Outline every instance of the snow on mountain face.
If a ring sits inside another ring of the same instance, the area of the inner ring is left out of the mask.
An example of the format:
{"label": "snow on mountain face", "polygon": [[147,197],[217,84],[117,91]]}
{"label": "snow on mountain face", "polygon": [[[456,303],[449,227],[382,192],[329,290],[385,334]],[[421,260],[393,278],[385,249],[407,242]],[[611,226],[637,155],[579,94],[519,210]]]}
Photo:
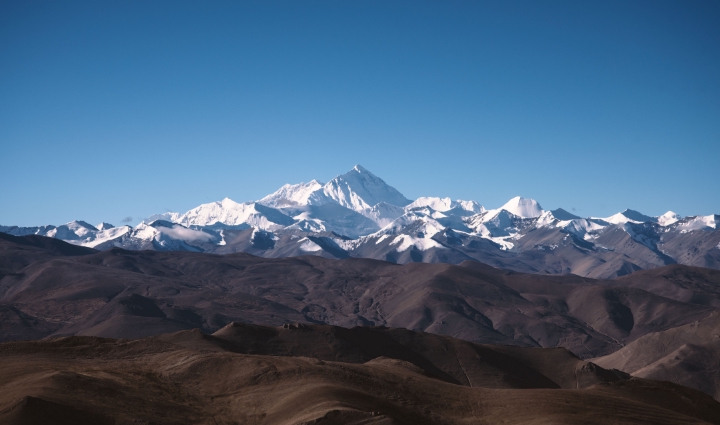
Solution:
{"label": "snow on mountain face", "polygon": [[162,220],[172,222],[176,222],[181,215],[180,213],[176,212],[165,212],[167,213],[155,214],[142,220],[140,224],[149,224],[159,220]]}
{"label": "snow on mountain face", "polygon": [[385,227],[377,232],[364,238],[366,240],[373,240],[376,245],[391,237],[390,245],[396,252],[400,253],[412,248],[421,251],[425,251],[432,248],[445,249],[443,245],[431,238],[437,234],[444,231],[446,228],[427,213],[433,211],[429,208],[424,211],[420,209],[410,211],[393,221]]}
{"label": "snow on mountain face", "polygon": [[[204,231],[189,229],[181,225],[162,220],[158,220],[150,224],[141,223],[135,228],[128,226],[114,227],[104,230],[100,230],[84,234],[82,239],[78,238],[65,240],[73,244],[94,248],[103,245],[110,247],[115,246],[126,247],[138,247],[145,243],[157,244],[157,248],[165,250],[188,250],[199,251],[187,244],[197,242],[208,243],[219,242],[222,238]],[[57,227],[62,230],[66,225]]]}
{"label": "snow on mountain face", "polygon": [[363,215],[371,219],[381,227],[384,227],[396,219],[404,214],[405,210],[401,207],[386,203],[387,202],[380,202],[371,208],[361,211]]}
{"label": "snow on mountain face", "polygon": [[687,232],[696,230],[709,229],[717,229],[720,222],[720,215],[710,215],[704,216],[688,217],[682,220],[677,223],[677,228],[681,230],[681,232]]}
{"label": "snow on mountain face", "polygon": [[510,236],[516,227],[518,221],[522,218],[504,209],[490,210],[473,216],[466,219],[467,226],[472,229],[474,233],[484,237],[499,237]]}
{"label": "snow on mountain face", "polygon": [[536,220],[536,226],[539,227],[551,226],[557,224],[560,220],[554,215],[552,211],[544,211]]}
{"label": "snow on mountain face", "polygon": [[106,242],[114,240],[123,236],[131,233],[133,229],[129,226],[121,226],[119,227],[112,227],[107,229],[103,229],[98,232],[94,234],[94,237],[80,244],[83,246],[94,248]]}
{"label": "snow on mountain face", "polygon": [[652,217],[647,216],[637,211],[629,209],[627,209],[610,217],[604,218],[602,219],[605,221],[612,224],[622,224],[630,222],[632,223],[655,222],[658,220]]}
{"label": "snow on mountain face", "polygon": [[98,230],[97,228],[83,221],[73,221],[60,226],[47,232],[46,236],[66,240],[81,240],[93,237]]}
{"label": "snow on mountain face", "polygon": [[479,213],[487,210],[481,205],[475,201],[455,200],[457,207],[469,212],[474,213]]}
{"label": "snow on mountain face", "polygon": [[286,184],[275,192],[257,201],[260,204],[275,208],[288,207],[312,204],[317,204],[327,202],[322,191],[324,185],[316,180],[313,180],[307,183],[292,184]]}
{"label": "snow on mountain face", "polygon": [[478,213],[484,211],[484,209],[481,205],[474,201],[469,201],[459,200],[453,201],[449,198],[429,197],[420,197],[405,207],[405,210],[409,210],[417,208],[428,207],[440,212],[445,212],[457,208],[472,213]]}
{"label": "snow on mountain face", "polygon": [[[611,262],[621,255],[623,263],[630,261],[634,267],[645,268],[661,246],[665,255],[682,262],[682,246],[695,246],[709,238],[712,250],[720,241],[720,217],[716,215],[681,218],[671,211],[659,217],[649,217],[633,210],[626,210],[607,218],[581,218],[562,209],[545,211],[532,199],[515,197],[498,209],[486,210],[476,202],[436,197],[421,197],[412,202],[382,180],[359,166],[324,185],[316,180],[293,185],[288,184],[257,202],[239,203],[228,199],[199,206],[183,214],[171,212],[156,215],[145,220],[134,229],[129,226],[114,227],[104,222],[95,227],[79,220],[59,226],[28,227],[0,226],[0,231],[18,236],[34,234],[59,238],[73,244],[103,249],[110,248],[201,251],[223,253],[250,249],[253,255],[281,256],[310,254],[340,258],[359,256],[397,262],[414,261],[460,261],[471,258],[501,262],[497,265],[512,268],[514,256],[526,255],[524,261],[539,261],[560,245],[579,244],[573,255],[596,257],[590,261]],[[616,245],[628,239],[619,232],[623,232],[650,250],[635,258],[636,245]],[[548,263],[532,264],[539,270],[572,271],[572,267],[557,268],[552,256]],[[713,252],[708,256],[701,250],[695,265],[712,267]],[[550,249],[537,257],[527,251]],[[663,264],[664,259],[659,258],[654,265]],[[249,227],[253,236],[247,240]]]}
{"label": "snow on mountain face", "polygon": [[446,229],[443,225],[427,214],[419,211],[412,211],[398,218],[382,229],[371,236],[394,235],[404,233],[413,233],[413,235],[422,238],[429,238]]}
{"label": "snow on mountain face", "polygon": [[328,231],[337,233],[348,237],[355,238],[375,232],[380,228],[373,220],[360,213],[344,207],[334,202],[326,203],[328,204],[312,205],[297,207],[282,208],[281,212],[297,221],[296,225],[290,225],[291,229],[296,227],[312,229],[316,228],[320,231]]}
{"label": "snow on mountain face", "polygon": [[578,217],[562,209],[558,209],[551,211],[544,211],[542,215],[538,217],[535,223],[535,228],[548,227],[553,227],[558,228],[586,240],[590,240],[597,236],[597,234],[607,227],[610,224],[601,219],[587,219]]}
{"label": "snow on mountain face", "polygon": [[197,243],[220,242],[216,236],[200,230],[189,229],[183,226],[165,221],[158,220],[150,224],[141,224],[132,231],[131,237],[138,240],[151,242],[158,250],[202,251],[198,248],[191,245]]}
{"label": "snow on mountain face", "polygon": [[676,222],[680,219],[680,216],[672,211],[669,211],[664,214],[658,217],[657,218],[658,223],[662,226],[668,226]]}
{"label": "snow on mountain face", "polygon": [[395,250],[400,253],[414,247],[414,248],[423,252],[432,248],[445,249],[443,245],[432,239],[428,238],[415,237],[408,235],[397,235],[390,244],[391,246],[395,246]]}
{"label": "snow on mountain face", "polygon": [[524,198],[518,196],[511,199],[499,209],[507,211],[517,216],[525,218],[532,218],[539,217],[543,211],[538,202],[532,199]]}
{"label": "snow on mountain face", "polygon": [[306,252],[314,252],[321,251],[323,250],[321,246],[306,237],[307,238],[303,238],[298,241],[300,244],[299,249]]}
{"label": "snow on mountain face", "polygon": [[306,218],[299,221],[292,225],[287,227],[287,229],[299,230],[304,232],[317,233],[329,231],[322,222],[321,220]]}
{"label": "snow on mountain face", "polygon": [[291,228],[307,231],[327,231],[348,230],[352,225],[351,221],[356,221],[359,227],[344,234],[358,236],[369,233],[360,229],[366,229],[371,232],[377,229],[374,225],[369,227],[366,223],[360,223],[358,219],[347,221],[347,213],[340,213],[340,227],[333,217],[327,217],[327,208],[311,208],[324,206],[339,213],[338,208],[328,207],[332,205],[358,213],[372,220],[379,227],[384,226],[404,213],[402,207],[410,202],[402,194],[359,165],[356,165],[351,171],[334,179],[325,185],[315,180],[308,183],[286,184],[277,191],[259,200],[258,204],[276,208],[297,221]]}
{"label": "snow on mountain face", "polygon": [[574,219],[572,220],[562,221],[556,225],[566,231],[586,240],[591,239],[592,235],[605,229],[607,226],[603,224],[600,220],[586,219]]}
{"label": "snow on mountain face", "polygon": [[[187,242],[210,242],[214,236],[203,231],[190,229],[180,225],[172,223],[159,221],[153,223],[149,226],[155,229],[160,235],[167,236],[168,239],[181,240]],[[156,235],[156,240],[160,240]]]}
{"label": "snow on mountain face", "polygon": [[52,230],[57,227],[52,225],[29,227],[7,226],[0,226],[0,232],[6,233],[15,236],[37,235],[46,236]]}
{"label": "snow on mountain face", "polygon": [[335,178],[326,184],[323,189],[324,195],[345,207],[360,212],[370,208],[382,202],[393,205],[403,207],[409,204],[411,201],[407,199],[398,191],[384,182],[384,181],[359,165],[356,165],[351,171]]}
{"label": "snow on mountain face", "polygon": [[226,197],[223,201],[204,204],[181,215],[173,222],[187,226],[209,226],[218,224],[228,226],[251,226],[267,230],[273,230],[294,224],[294,220],[276,209],[252,202],[241,204]]}
{"label": "snow on mountain face", "polygon": [[450,198],[428,197],[420,197],[405,207],[406,210],[410,210],[415,208],[424,207],[429,207],[437,211],[443,212],[451,209],[454,207],[453,203]]}

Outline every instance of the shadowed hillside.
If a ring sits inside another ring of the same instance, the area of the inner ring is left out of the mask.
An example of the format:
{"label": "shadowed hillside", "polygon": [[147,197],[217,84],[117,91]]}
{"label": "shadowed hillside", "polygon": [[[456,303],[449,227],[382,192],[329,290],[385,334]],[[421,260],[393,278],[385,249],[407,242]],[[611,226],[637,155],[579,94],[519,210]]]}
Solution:
{"label": "shadowed hillside", "polygon": [[232,321],[276,325],[290,322],[321,323],[342,326],[389,326],[452,336],[474,342],[539,347],[564,347],[583,358],[607,355],[643,335],[694,322],[716,310],[713,306],[675,300],[632,286],[632,280],[601,281],[573,276],[542,276],[503,271],[473,261],[458,265],[417,263],[402,265],[367,259],[332,260],[313,256],[276,259],[255,257],[248,254],[215,255],[198,253],[111,250],[78,256],[62,256],[46,253],[32,261],[39,254],[13,251],[14,241],[1,240],[16,263],[0,281],[0,307],[5,319],[0,339],[7,340],[67,335],[87,335],[120,338],[135,338],[193,328],[214,332]]}
{"label": "shadowed hillside", "polygon": [[209,424],[445,424],[484,423],[531,424],[557,423],[618,424],[703,424],[720,422],[720,403],[701,393],[673,384],[628,377],[579,360],[564,350],[479,346],[450,338],[395,329],[344,329],[325,326],[293,326],[274,328],[231,324],[209,337],[193,330],[134,341],[73,336],[49,341],[0,343],[0,422],[11,424],[72,424],[186,423]]}

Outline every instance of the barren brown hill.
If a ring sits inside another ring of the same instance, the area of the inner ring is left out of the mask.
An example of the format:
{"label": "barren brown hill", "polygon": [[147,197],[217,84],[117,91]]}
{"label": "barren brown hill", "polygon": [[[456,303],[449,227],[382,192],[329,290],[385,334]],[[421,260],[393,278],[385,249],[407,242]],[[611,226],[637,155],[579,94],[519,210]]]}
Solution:
{"label": "barren brown hill", "polygon": [[[435,375],[409,361],[387,357],[347,362],[305,357],[243,354],[223,349],[221,344],[255,344],[260,349],[271,351],[281,346],[313,346],[331,328],[246,328],[230,326],[210,338],[194,331],[140,340],[116,340],[93,337],[69,337],[46,341],[2,343],[0,349],[0,422],[11,424],[120,424],[143,423],[166,424],[194,423],[201,424],[465,424],[469,423],[542,424],[697,424],[720,423],[720,404],[702,393],[669,383],[634,378],[594,384],[582,389],[562,389],[551,379],[575,374],[573,362],[558,361],[558,349],[516,349],[516,354],[507,356],[507,362],[524,361],[527,369],[546,378],[546,384],[528,388],[515,379],[498,380],[496,374],[474,374],[472,388]],[[385,339],[412,340],[421,345],[462,343],[440,336],[387,336],[395,330],[377,329],[359,338],[368,346],[384,347]],[[465,367],[481,369],[494,359],[460,355]],[[505,373],[519,375],[528,372],[509,369]],[[253,339],[250,334],[274,334]],[[451,364],[455,352],[445,352]],[[355,349],[338,350],[346,356]],[[327,356],[336,350],[321,349]],[[572,359],[567,351],[561,357]],[[522,360],[523,354],[535,360]]]}
{"label": "barren brown hill", "polygon": [[617,283],[625,283],[629,286],[642,289],[669,298],[684,302],[720,307],[720,270],[678,265],[672,265],[649,270],[640,271],[617,279]]}
{"label": "barren brown hill", "polygon": [[620,369],[635,376],[670,381],[703,391],[720,400],[720,314],[716,313],[703,320],[657,333],[649,333],[610,355],[592,360],[598,364],[607,367]]}
{"label": "barren brown hill", "polygon": [[351,259],[337,260],[313,257],[271,259],[242,254],[218,255],[180,252],[128,251],[117,249],[77,256],[24,253],[13,240],[0,240],[13,255],[15,268],[0,280],[0,311],[3,316],[1,340],[33,339],[51,335],[87,335],[120,338],[135,338],[194,328],[211,333],[232,322],[278,325],[291,322],[322,323],[346,327],[381,325],[448,335],[474,342],[542,347],[564,347],[583,358],[607,355],[641,336],[702,320],[716,308],[672,299],[632,286],[631,281],[602,281],[572,276],[533,275],[504,271],[471,261],[460,265],[412,263],[403,266],[375,260]]}
{"label": "barren brown hill", "polygon": [[629,375],[616,371],[605,370],[579,358],[563,348],[548,349],[477,344],[445,336],[384,327],[355,327],[351,329],[325,325],[289,324],[277,327],[232,323],[211,335],[202,334],[198,329],[157,336],[152,338],[193,349],[279,356],[310,357],[322,360],[352,363],[363,363],[379,357],[401,360],[412,364],[431,376],[456,384],[492,388],[557,388],[574,389],[583,388],[602,382],[611,382],[628,379]]}
{"label": "barren brown hill", "polygon": [[20,270],[33,262],[61,256],[87,255],[96,252],[95,250],[88,248],[72,245],[57,239],[33,235],[18,237],[0,232],[0,278],[5,275],[14,271]]}

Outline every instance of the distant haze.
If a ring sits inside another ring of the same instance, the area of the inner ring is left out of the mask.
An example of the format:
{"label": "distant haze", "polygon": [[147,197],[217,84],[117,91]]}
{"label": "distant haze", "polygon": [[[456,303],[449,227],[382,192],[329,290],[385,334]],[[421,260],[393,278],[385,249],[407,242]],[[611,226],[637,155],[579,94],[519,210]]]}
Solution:
{"label": "distant haze", "polygon": [[516,195],[536,199],[547,211],[561,207],[580,216],[608,216],[628,208],[656,217],[671,209],[681,215],[720,213],[720,3],[716,1],[500,2],[278,2],[274,1],[139,3],[76,1],[68,3],[2,2],[0,12],[0,224],[26,226],[64,223],[76,219],[117,224],[169,210],[183,212],[200,204],[228,197],[239,202],[259,199],[288,183],[327,181],[360,163],[411,200],[424,195],[473,200],[495,209]]}

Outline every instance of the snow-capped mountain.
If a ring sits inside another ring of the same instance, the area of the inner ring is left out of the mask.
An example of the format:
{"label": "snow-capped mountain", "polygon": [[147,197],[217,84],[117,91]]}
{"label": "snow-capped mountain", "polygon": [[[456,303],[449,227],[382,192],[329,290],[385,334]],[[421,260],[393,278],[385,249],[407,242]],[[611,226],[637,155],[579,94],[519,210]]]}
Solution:
{"label": "snow-capped mountain", "polygon": [[373,232],[381,228],[373,219],[353,210],[344,207],[334,202],[324,204],[282,208],[281,212],[290,217],[297,222],[289,228],[314,229],[319,229],[314,231],[326,231],[335,232],[352,238],[356,238]]}
{"label": "snow-capped mountain", "polygon": [[288,184],[258,201],[239,203],[229,198],[201,205],[184,213],[168,212],[149,217],[136,226],[115,226],[104,222],[94,226],[80,220],[57,226],[20,227],[0,225],[0,231],[18,236],[34,234],[62,239],[70,243],[103,250],[118,247],[127,249],[180,250],[220,253],[243,252],[269,257],[316,255],[335,258],[362,257],[401,263],[414,261],[458,263],[467,260],[477,260],[499,267],[534,273],[571,273],[593,277],[610,277],[673,263],[720,268],[720,215],[682,217],[670,211],[656,218],[629,209],[605,218],[582,218],[563,209],[545,210],[534,199],[515,197],[498,208],[487,209],[475,201],[423,196],[412,201],[359,164],[352,169],[324,184],[314,179],[308,183]]}
{"label": "snow-capped mountain", "polygon": [[601,219],[609,223],[616,224],[631,223],[658,222],[658,217],[650,217],[643,214],[639,212],[629,209],[623,211],[609,217]]}
{"label": "snow-capped mountain", "polygon": [[294,220],[276,209],[255,202],[239,203],[227,198],[220,201],[201,205],[177,217],[172,221],[187,227],[192,226],[245,227],[253,226],[265,230],[276,230],[294,224]]}
{"label": "snow-capped mountain", "polygon": [[383,228],[405,213],[406,209],[395,205],[384,202],[380,202],[371,208],[363,211],[362,214],[375,222],[379,226]]}
{"label": "snow-capped mountain", "polygon": [[93,237],[93,236],[98,230],[97,228],[83,221],[73,221],[57,227],[47,232],[47,236],[65,240],[86,240]]}
{"label": "snow-capped mountain", "polygon": [[101,222],[101,223],[95,226],[95,228],[101,231],[110,229],[114,227],[113,225],[105,222]]}
{"label": "snow-capped mountain", "polygon": [[471,201],[457,200],[453,201],[449,198],[429,197],[420,197],[405,207],[405,210],[411,210],[416,208],[429,207],[436,211],[444,212],[456,209],[466,211],[468,215],[482,212],[486,210],[476,201]]}
{"label": "snow-capped mountain", "polygon": [[271,207],[277,208],[288,207],[301,206],[313,204],[317,205],[327,203],[327,199],[323,192],[324,185],[315,179],[307,183],[291,184],[286,184],[275,192],[261,199],[257,203]]}
{"label": "snow-capped mountain", "polygon": [[681,217],[677,214],[672,211],[669,211],[664,214],[658,217],[657,216],[658,223],[662,226],[667,226],[677,222],[677,221],[681,219]]}
{"label": "snow-capped mountain", "polygon": [[356,165],[353,169],[346,173],[335,178],[326,184],[323,188],[323,193],[329,198],[333,200],[342,206],[361,213],[382,202],[392,205],[403,207],[411,203],[411,201],[405,198],[401,193],[367,170],[360,165]]}
{"label": "snow-capped mountain", "polygon": [[532,218],[539,217],[543,212],[543,211],[538,202],[532,199],[531,199],[518,196],[511,199],[498,210],[506,211],[516,216],[524,218]]}

